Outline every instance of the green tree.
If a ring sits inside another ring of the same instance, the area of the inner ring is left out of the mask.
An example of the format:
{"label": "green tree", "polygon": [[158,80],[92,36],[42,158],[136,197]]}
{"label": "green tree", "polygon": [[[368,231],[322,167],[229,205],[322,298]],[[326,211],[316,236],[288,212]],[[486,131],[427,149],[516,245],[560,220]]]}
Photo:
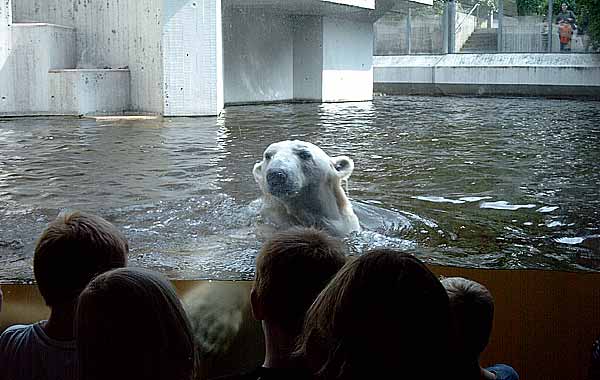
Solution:
{"label": "green tree", "polygon": [[578,17],[577,23],[589,37],[594,50],[600,49],[600,0],[578,0],[578,5],[580,9]]}

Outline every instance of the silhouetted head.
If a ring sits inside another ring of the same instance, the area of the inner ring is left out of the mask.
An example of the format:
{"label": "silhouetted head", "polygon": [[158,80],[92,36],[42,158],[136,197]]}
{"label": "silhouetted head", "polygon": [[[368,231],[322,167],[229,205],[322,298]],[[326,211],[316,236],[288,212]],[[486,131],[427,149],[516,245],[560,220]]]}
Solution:
{"label": "silhouetted head", "polygon": [[421,261],[410,255],[394,250],[381,249],[371,251],[345,265],[318,297],[308,312],[298,351],[304,355],[311,370],[321,379],[351,379],[386,378],[393,374],[403,378],[420,379],[439,378],[440,372],[432,373],[431,366],[442,369],[448,357],[449,333],[449,308],[447,294],[437,278]]}
{"label": "silhouetted head", "polygon": [[456,335],[461,338],[452,344],[459,349],[457,355],[463,359],[471,361],[478,359],[488,343],[492,328],[494,309],[494,302],[491,293],[482,285],[474,281],[459,277],[454,277],[450,278],[444,278],[441,282],[449,296],[451,312],[456,330]]}
{"label": "silhouetted head", "polygon": [[291,335],[297,335],[301,330],[306,312],[317,296],[344,264],[346,248],[342,242],[317,229],[296,227],[273,235],[263,246],[257,258],[256,271],[256,279],[252,294],[252,304],[254,313],[257,319],[264,320],[281,326]]}
{"label": "silhouetted head", "polygon": [[96,277],[81,293],[76,312],[75,329],[80,380],[104,380],[108,379],[125,380],[137,379],[154,380],[191,380],[196,372],[197,357],[190,325],[175,291],[171,284],[162,276],[153,272],[137,268],[121,268],[104,273]]}
{"label": "silhouetted head", "polygon": [[61,212],[56,219],[50,223],[39,238],[35,248],[34,259],[34,274],[39,290],[47,305],[52,306],[62,303],[75,302],[79,294],[92,278],[98,274],[114,268],[125,267],[127,260],[128,244],[124,236],[110,223],[101,217],[80,211]]}

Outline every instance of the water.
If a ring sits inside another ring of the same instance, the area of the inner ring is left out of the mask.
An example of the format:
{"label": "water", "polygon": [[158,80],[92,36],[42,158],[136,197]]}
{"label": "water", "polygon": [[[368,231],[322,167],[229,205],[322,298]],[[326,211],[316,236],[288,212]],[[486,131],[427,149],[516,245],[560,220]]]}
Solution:
{"label": "water", "polygon": [[269,143],[286,139],[300,139],[316,143],[332,156],[344,154],[354,158],[355,166],[348,190],[359,211],[391,220],[409,220],[409,228],[366,222],[367,230],[348,239],[355,251],[385,245],[416,250],[425,261],[441,264],[491,268],[535,268],[577,270],[600,269],[599,256],[584,240],[600,233],[600,162],[600,102],[511,98],[377,97],[372,103],[292,104],[230,107],[218,118],[185,118],[127,121],[97,121],[92,119],[36,118],[0,120],[0,281],[7,282],[32,279],[31,260],[35,239],[46,224],[64,208],[76,208],[101,214],[125,232],[132,248],[131,263],[156,269],[174,278],[251,279],[259,240],[255,233],[256,208],[252,204],[259,194],[250,170]]}

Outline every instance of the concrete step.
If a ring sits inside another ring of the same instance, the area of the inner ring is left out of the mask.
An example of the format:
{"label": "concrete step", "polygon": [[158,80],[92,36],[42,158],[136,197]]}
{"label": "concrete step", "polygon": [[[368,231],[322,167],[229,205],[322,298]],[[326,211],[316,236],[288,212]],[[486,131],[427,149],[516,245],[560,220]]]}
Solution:
{"label": "concrete step", "polygon": [[48,71],[57,68],[75,67],[76,59],[75,29],[67,26],[45,23],[14,23],[2,25],[0,59],[3,63],[0,72],[0,115],[46,114],[50,113],[49,98]]}
{"label": "concrete step", "polygon": [[476,29],[469,37],[461,49],[461,52],[497,52],[497,29]]}
{"label": "concrete step", "polygon": [[126,69],[61,69],[59,70],[50,70],[48,74],[49,78],[50,109],[59,114],[87,115],[92,114],[109,114],[122,113],[130,109],[130,71]]}

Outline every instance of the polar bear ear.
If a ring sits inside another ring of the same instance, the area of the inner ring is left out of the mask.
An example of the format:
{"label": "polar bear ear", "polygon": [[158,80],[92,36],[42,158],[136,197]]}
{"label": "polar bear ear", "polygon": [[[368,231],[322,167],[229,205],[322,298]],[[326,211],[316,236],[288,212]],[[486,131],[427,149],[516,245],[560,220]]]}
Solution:
{"label": "polar bear ear", "polygon": [[353,172],[354,166],[353,160],[346,156],[338,156],[332,158],[333,165],[337,172],[339,177],[344,180],[347,180]]}

